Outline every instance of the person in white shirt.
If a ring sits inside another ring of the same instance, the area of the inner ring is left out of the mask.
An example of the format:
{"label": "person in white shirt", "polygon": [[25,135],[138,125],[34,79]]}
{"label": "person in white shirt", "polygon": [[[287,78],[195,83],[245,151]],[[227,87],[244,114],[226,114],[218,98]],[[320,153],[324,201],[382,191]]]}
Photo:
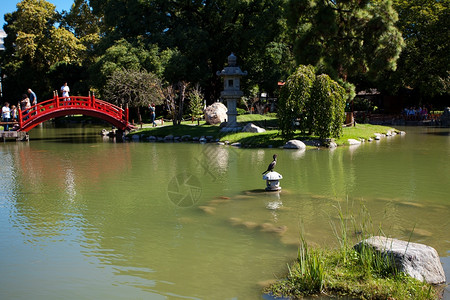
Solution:
{"label": "person in white shirt", "polygon": [[69,95],[70,89],[68,86],[67,82],[66,81],[62,87],[61,86],[62,97],[68,97],[64,100],[69,101],[70,101]]}
{"label": "person in white shirt", "polygon": [[[4,106],[2,108],[2,121],[5,122],[9,122],[11,121],[10,118],[11,117],[10,112],[9,103],[7,102],[5,102]],[[7,131],[9,131],[9,124],[5,124],[4,126],[4,130]]]}

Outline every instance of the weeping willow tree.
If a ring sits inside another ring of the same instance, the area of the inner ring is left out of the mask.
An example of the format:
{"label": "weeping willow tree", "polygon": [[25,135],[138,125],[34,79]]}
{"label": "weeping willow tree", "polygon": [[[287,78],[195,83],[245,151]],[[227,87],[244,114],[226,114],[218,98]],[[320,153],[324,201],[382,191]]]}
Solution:
{"label": "weeping willow tree", "polygon": [[309,124],[306,110],[309,104],[311,91],[315,78],[315,72],[314,67],[301,65],[297,69],[286,81],[280,92],[277,115],[279,120],[279,124],[282,136],[287,139],[292,138],[295,130],[295,123],[298,118],[301,121],[299,129],[305,131]]}
{"label": "weeping willow tree", "polygon": [[346,93],[345,89],[327,75],[323,74],[316,77],[314,67],[302,65],[290,76],[281,90],[278,105],[278,113],[281,135],[286,139],[292,138],[297,128],[304,132],[314,133],[323,139],[331,137],[339,137],[342,133],[342,126],[345,116],[345,105]]}
{"label": "weeping willow tree", "polygon": [[311,97],[311,106],[309,110],[311,114],[310,118],[312,119],[313,123],[314,132],[322,139],[341,136],[343,131],[342,127],[345,117],[345,102],[346,94],[345,89],[327,75],[323,74],[316,77],[312,88]]}

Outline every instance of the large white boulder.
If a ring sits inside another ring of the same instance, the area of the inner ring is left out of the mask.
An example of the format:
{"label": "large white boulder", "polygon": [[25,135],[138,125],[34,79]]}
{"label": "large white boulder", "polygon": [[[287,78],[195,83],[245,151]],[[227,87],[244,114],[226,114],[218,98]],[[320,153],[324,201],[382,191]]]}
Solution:
{"label": "large white boulder", "polygon": [[298,140],[289,140],[283,147],[283,148],[288,149],[306,149],[306,146],[302,141]]}
{"label": "large white boulder", "polygon": [[388,257],[392,257],[398,270],[412,277],[421,281],[425,281],[431,284],[442,284],[446,282],[445,274],[437,252],[434,248],[423,244],[409,242],[396,239],[379,236],[375,236],[362,241],[353,247],[358,251],[365,245],[370,247],[376,251]]}
{"label": "large white boulder", "polygon": [[223,104],[219,102],[216,102],[211,105],[205,108],[205,117],[206,123],[213,125],[222,123],[223,122],[228,119],[227,118],[227,107]]}
{"label": "large white boulder", "polygon": [[349,139],[347,140],[350,146],[351,145],[360,145],[361,143],[361,141],[354,139]]}
{"label": "large white boulder", "polygon": [[242,132],[260,133],[267,131],[266,130],[251,123],[246,124],[242,130]]}

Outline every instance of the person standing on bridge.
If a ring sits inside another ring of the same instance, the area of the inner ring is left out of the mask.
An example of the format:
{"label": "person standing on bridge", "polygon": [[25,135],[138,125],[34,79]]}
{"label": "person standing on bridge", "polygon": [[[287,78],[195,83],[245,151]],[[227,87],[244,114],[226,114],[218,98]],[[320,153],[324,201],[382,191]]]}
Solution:
{"label": "person standing on bridge", "polygon": [[30,103],[32,105],[36,105],[37,103],[37,97],[35,93],[29,88],[28,91]]}
{"label": "person standing on bridge", "polygon": [[12,105],[11,108],[11,121],[16,122],[17,120],[18,113],[17,111],[17,107],[14,105]]}
{"label": "person standing on bridge", "polygon": [[[2,108],[2,121],[5,122],[10,122],[10,112],[9,103],[7,102],[5,102],[3,107]],[[9,131],[9,124],[5,124],[4,127],[4,129],[5,131]]]}
{"label": "person standing on bridge", "polygon": [[37,97],[35,93],[29,88],[28,89],[29,100],[31,105],[32,106],[37,105]]}
{"label": "person standing on bridge", "polygon": [[61,88],[62,97],[68,97],[64,100],[69,101],[70,101],[69,95],[70,89],[68,86],[67,82],[65,82],[63,86]]}
{"label": "person standing on bridge", "polygon": [[[21,109],[22,116],[29,113],[28,112],[29,108],[31,107],[29,97],[25,94],[22,95],[22,99],[19,104],[19,105]],[[23,117],[23,120],[27,120],[28,119],[28,115],[25,117]]]}

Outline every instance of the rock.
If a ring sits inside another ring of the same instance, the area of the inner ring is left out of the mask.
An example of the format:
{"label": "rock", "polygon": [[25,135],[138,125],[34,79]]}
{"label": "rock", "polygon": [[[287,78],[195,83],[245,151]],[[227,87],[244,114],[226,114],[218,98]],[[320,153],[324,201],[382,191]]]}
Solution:
{"label": "rock", "polygon": [[321,141],[317,140],[306,140],[308,141],[304,141],[304,144],[308,146],[320,147],[321,145]]}
{"label": "rock", "polygon": [[258,227],[258,224],[256,222],[246,221],[241,224],[243,225],[247,228],[250,229],[254,229]]}
{"label": "rock", "polygon": [[140,139],[140,135],[135,134],[133,135],[132,136],[132,140],[134,141],[138,141]]}
{"label": "rock", "polygon": [[374,139],[370,138],[369,137],[368,142],[372,142],[373,140]]}
{"label": "rock", "polygon": [[350,146],[351,145],[360,145],[361,143],[361,141],[354,139],[349,139],[347,140]]}
{"label": "rock", "polygon": [[207,141],[208,140],[204,137],[201,137],[199,140],[200,143],[206,143]]}
{"label": "rock", "polygon": [[168,135],[164,137],[164,140],[167,141],[173,141],[174,137],[173,135]]}
{"label": "rock", "polygon": [[148,139],[150,141],[155,141],[158,139],[154,136],[149,136]]}
{"label": "rock", "polygon": [[205,108],[205,117],[206,123],[213,125],[222,123],[223,122],[227,119],[227,109],[225,105],[219,102],[216,102],[211,105]]}
{"label": "rock", "polygon": [[231,146],[237,147],[241,147],[241,143],[237,142],[236,143],[232,143]]}
{"label": "rock", "polygon": [[214,214],[216,209],[215,207],[205,206],[200,206],[198,207],[206,213],[209,214]]}
{"label": "rock", "polygon": [[211,141],[215,138],[212,136],[207,136],[205,138],[209,141]]}
{"label": "rock", "polygon": [[225,143],[221,142],[217,142],[217,145],[225,145]]}
{"label": "rock", "polygon": [[184,141],[187,141],[191,139],[191,136],[189,135],[184,135],[180,138]]}
{"label": "rock", "polygon": [[405,135],[407,133],[404,131],[400,131],[399,134],[401,135]]}
{"label": "rock", "polygon": [[241,224],[242,224],[242,219],[234,217],[230,217],[229,219],[230,223],[234,226]]}
{"label": "rock", "polygon": [[194,137],[191,139],[195,142],[199,141],[199,137]]}
{"label": "rock", "polygon": [[442,284],[446,282],[444,271],[437,252],[434,248],[423,244],[409,242],[396,239],[379,236],[375,236],[362,241],[353,247],[358,251],[360,251],[363,245],[371,246],[374,250],[394,259],[397,269],[414,278],[432,284]]}
{"label": "rock", "polygon": [[162,137],[157,137],[157,141],[160,142],[164,141],[164,138]]}
{"label": "rock", "polygon": [[267,131],[266,130],[253,124],[254,123],[248,123],[247,126],[246,124],[242,130],[242,132],[260,133]]}
{"label": "rock", "polygon": [[335,142],[331,142],[328,144],[328,148],[333,149],[337,147],[337,144]]}
{"label": "rock", "polygon": [[283,147],[283,148],[288,149],[305,149],[306,147],[305,143],[299,140],[289,140]]}

